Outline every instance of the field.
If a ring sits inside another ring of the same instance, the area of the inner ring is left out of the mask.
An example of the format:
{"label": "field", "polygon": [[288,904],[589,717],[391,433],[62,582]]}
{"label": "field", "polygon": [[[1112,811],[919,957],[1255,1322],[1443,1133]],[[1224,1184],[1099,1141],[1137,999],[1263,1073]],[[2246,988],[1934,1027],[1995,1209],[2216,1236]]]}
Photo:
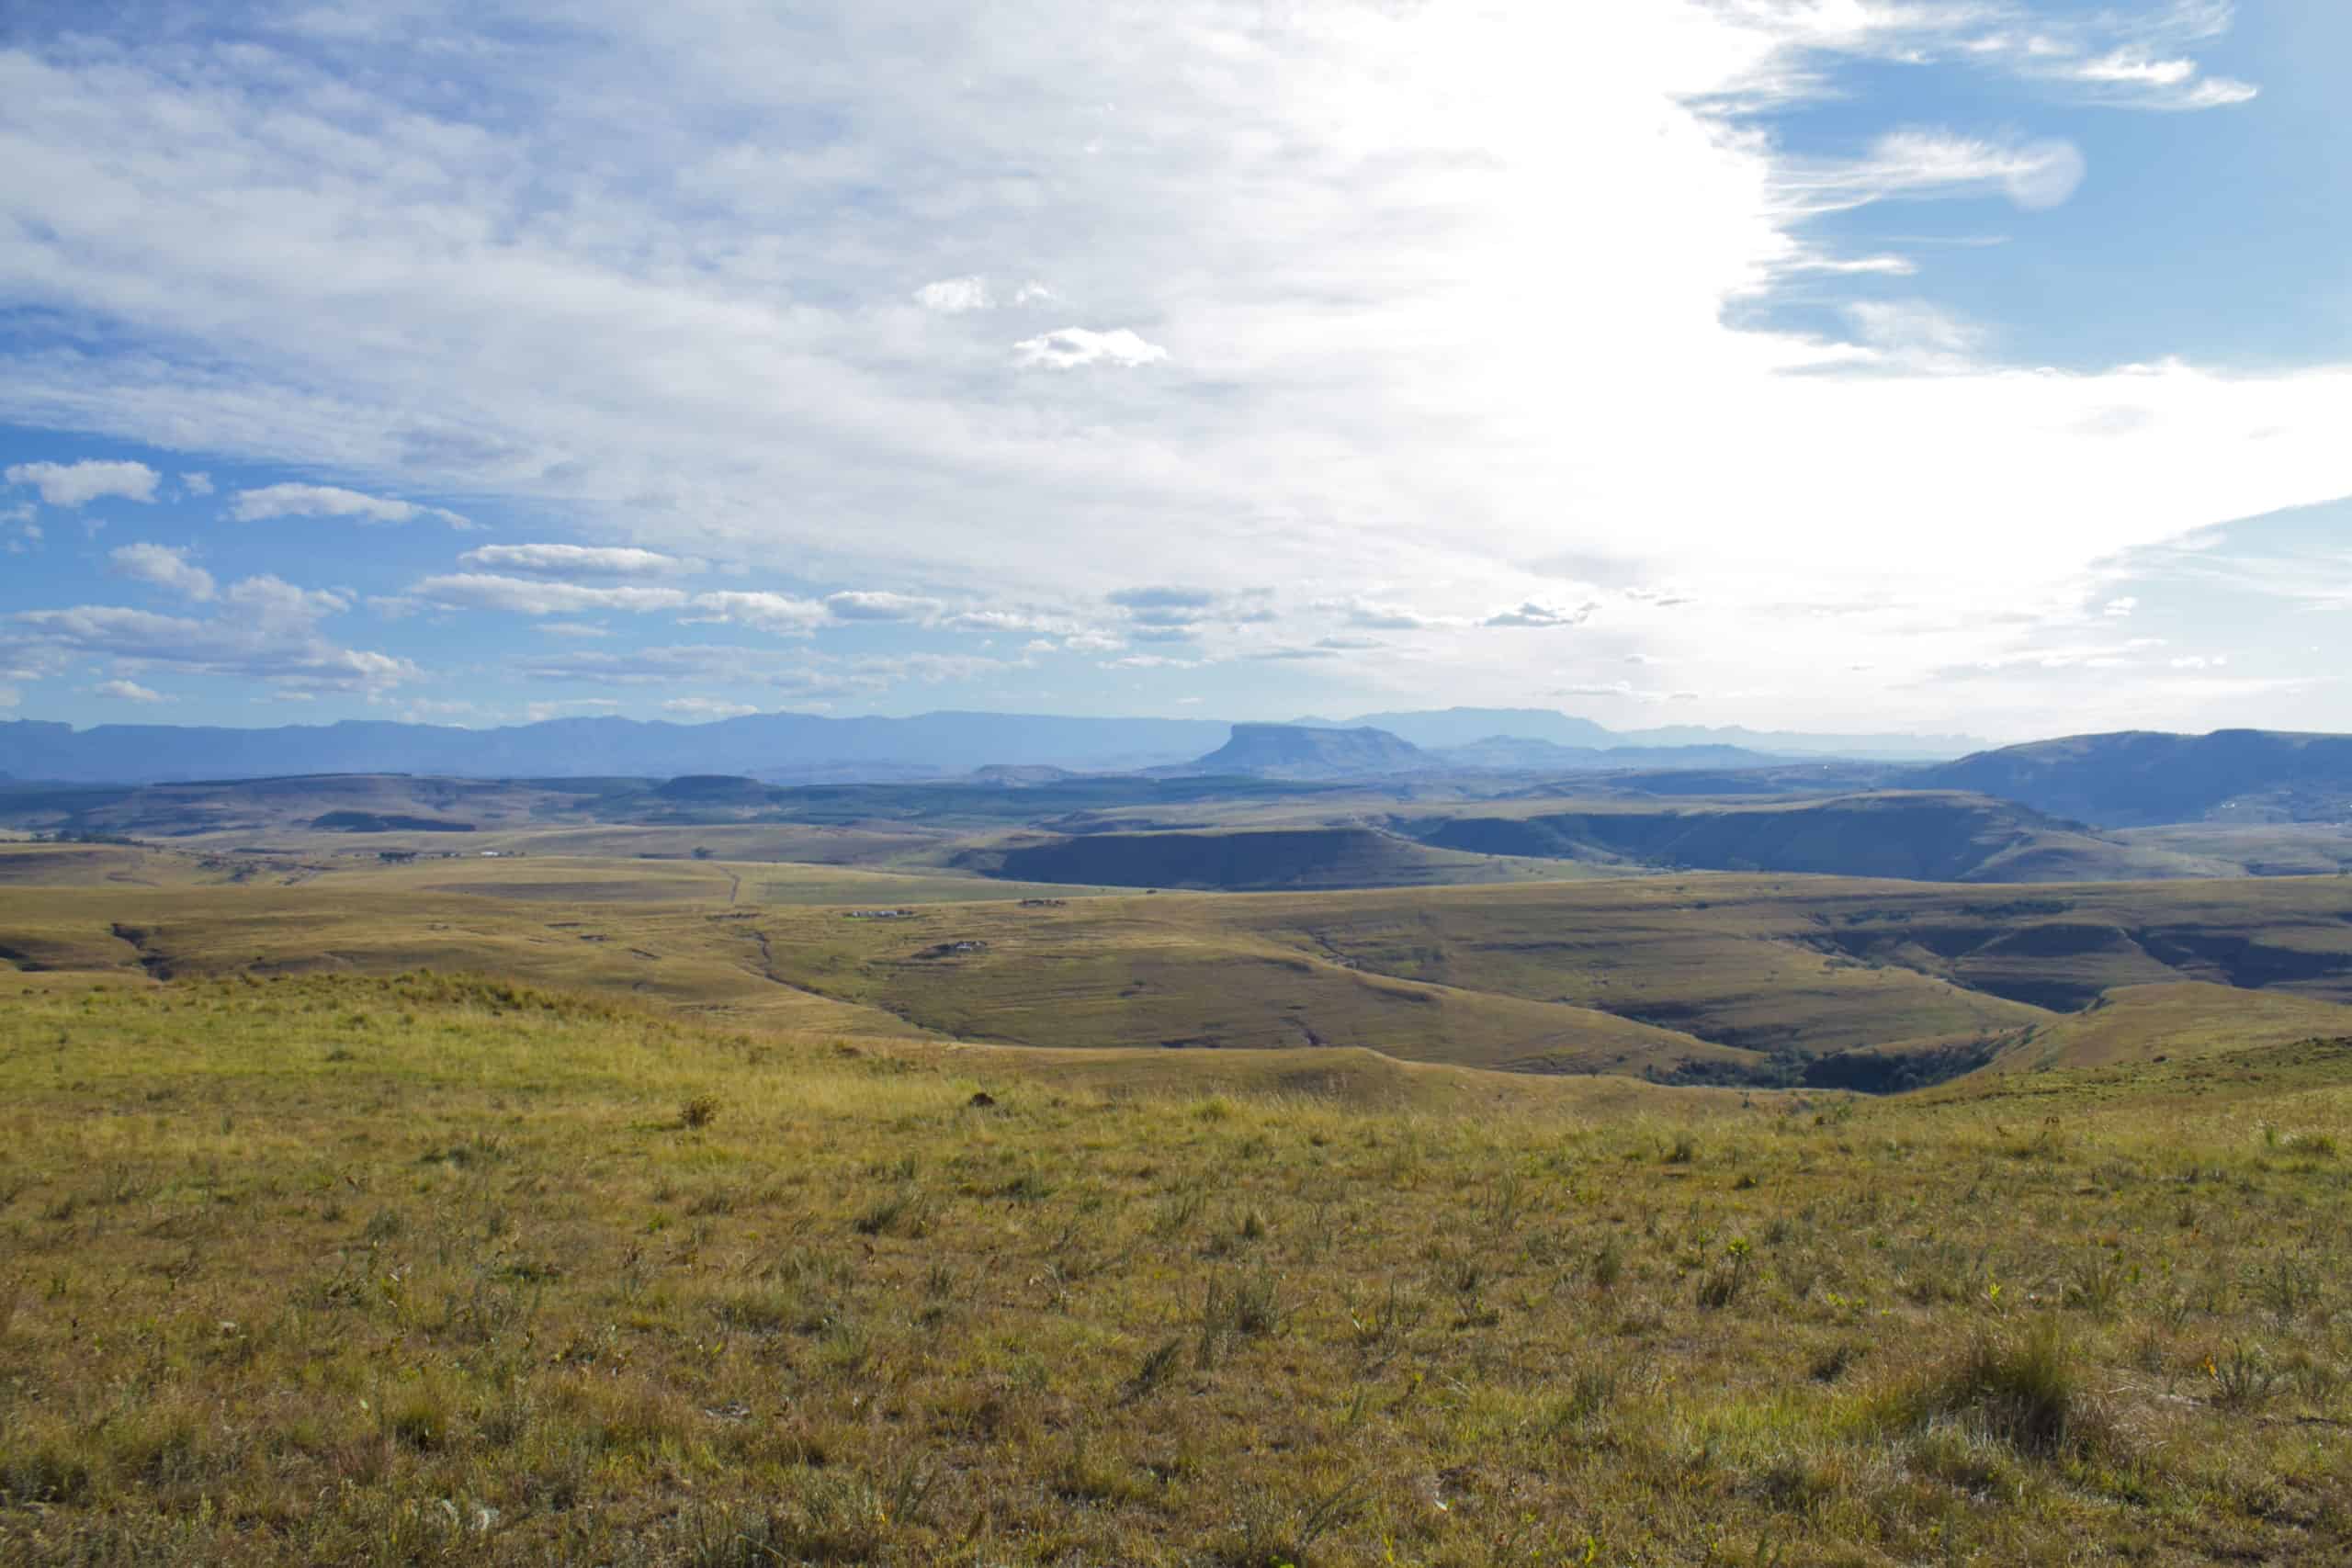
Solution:
{"label": "field", "polygon": [[1277,1054],[1146,1055],[1183,1073],[1132,1078],[1098,1053],[1088,1082],[1034,1052],[711,1029],[626,1006],[437,977],[132,980],[30,976],[2,1014],[0,1552],[16,1561],[1444,1563],[2335,1562],[2352,1524],[2346,1044],[2308,1043],[2126,1070],[2028,1074],[1886,1100],[1656,1089],[1622,1079],[1532,1080],[1500,1100],[1444,1069],[1248,1069]]}
{"label": "field", "polygon": [[1878,1087],[1944,1076],[2030,1047],[2036,1063],[2065,1065],[2060,1025],[2123,987],[2178,986],[2167,1029],[2230,1011],[2215,996],[2299,997],[2313,1034],[2352,999],[2352,882],[2330,876],[1999,889],[1831,878],[1711,874],[1242,896],[1010,884],[956,873],[708,859],[470,854],[397,864],[306,845],[265,874],[202,867],[212,857],[108,846],[0,846],[0,858],[81,856],[77,886],[0,886],[0,964],[166,976],[462,970],[637,999],[713,1020],[1051,1047],[1363,1047],[1402,1060],[1544,1072],[1615,1071],[1684,1082]]}
{"label": "field", "polygon": [[0,1561],[295,1562],[1454,1564],[2338,1563],[2352,1536],[2352,894],[2340,877],[1998,889],[1813,877],[1701,874],[1243,896],[1007,885],[940,865],[743,860],[748,836],[681,849],[676,829],[634,835],[389,863],[322,835],[262,855],[117,845],[0,844]]}

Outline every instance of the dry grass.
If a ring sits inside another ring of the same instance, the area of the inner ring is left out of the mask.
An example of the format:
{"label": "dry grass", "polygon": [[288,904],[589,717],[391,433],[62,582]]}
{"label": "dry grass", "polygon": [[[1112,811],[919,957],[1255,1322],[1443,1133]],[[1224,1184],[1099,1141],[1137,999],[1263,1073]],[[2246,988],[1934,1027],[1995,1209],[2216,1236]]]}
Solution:
{"label": "dry grass", "polygon": [[2344,1048],[2304,1046],[2105,1073],[2031,1075],[1902,1102],[1692,1096],[1624,1083],[1451,1112],[1348,1103],[1218,1073],[1224,1054],[1161,1053],[1148,1077],[1097,1056],[1091,1088],[1054,1080],[1051,1060],[883,1040],[733,1031],[503,984],[416,976],[14,986],[0,1017],[0,1551],[8,1562],[1493,1563],[2336,1562],[2352,1522],[2352,1281],[2346,1274],[2352,1111]]}

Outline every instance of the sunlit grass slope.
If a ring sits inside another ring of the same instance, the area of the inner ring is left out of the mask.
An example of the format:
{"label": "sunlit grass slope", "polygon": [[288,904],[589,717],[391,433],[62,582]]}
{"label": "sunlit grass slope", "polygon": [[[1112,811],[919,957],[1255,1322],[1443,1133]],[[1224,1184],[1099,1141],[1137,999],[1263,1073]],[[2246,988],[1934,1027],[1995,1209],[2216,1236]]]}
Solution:
{"label": "sunlit grass slope", "polygon": [[[1063,1047],[1365,1048],[1401,1059],[1549,1071],[1606,1071],[1755,1082],[1795,1082],[1823,1057],[1851,1052],[1936,1061],[1957,1072],[2126,987],[2233,987],[2320,1002],[2352,1002],[2352,882],[2334,877],[1989,890],[1827,878],[1707,875],[1306,894],[1085,896],[1077,890],[996,887],[997,898],[961,897],[989,884],[826,867],[535,858],[435,862],[236,886],[0,888],[0,964],[46,969],[106,968],[154,976],[473,969],[745,1021]],[[2203,1031],[2214,1019],[2211,991],[2147,992],[2137,1019],[2168,997],[2180,1017],[2146,1032]],[[1859,1084],[1869,1077],[1831,1070],[1816,1081]]]}
{"label": "sunlit grass slope", "polygon": [[323,976],[107,984],[40,974],[9,980],[0,1044],[0,1561],[27,1562],[631,1563],[1777,1564],[2335,1562],[2352,1521],[2348,1046],[2315,1043],[2107,1071],[2029,1073],[1877,1101],[1664,1089],[1622,1079],[1502,1080],[1334,1052],[1091,1054],[1069,1065],[1049,1054],[729,1026],[485,981]]}

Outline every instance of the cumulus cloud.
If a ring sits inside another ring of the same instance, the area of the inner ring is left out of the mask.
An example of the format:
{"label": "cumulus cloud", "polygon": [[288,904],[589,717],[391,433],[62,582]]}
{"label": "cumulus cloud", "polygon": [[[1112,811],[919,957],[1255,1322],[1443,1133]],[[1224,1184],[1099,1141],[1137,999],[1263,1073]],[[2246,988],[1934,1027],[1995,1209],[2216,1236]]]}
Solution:
{"label": "cumulus cloud", "polygon": [[188,549],[140,542],[115,548],[109,554],[113,572],[199,603],[215,598],[216,582],[209,572],[190,562]]}
{"label": "cumulus cloud", "polygon": [[410,660],[379,652],[344,648],[321,636],[318,622],[348,608],[348,600],[332,592],[304,589],[266,574],[240,581],[217,592],[220,612],[209,619],[167,615],[122,607],[97,605],[18,612],[0,623],[0,660],[57,669],[74,659],[109,660],[125,680],[150,667],[254,680],[287,689],[360,693],[381,690],[416,678],[418,671]]}
{"label": "cumulus cloud", "polygon": [[695,595],[692,603],[695,613],[689,623],[738,625],[780,636],[808,636],[831,617],[825,603],[764,592],[711,592]]}
{"label": "cumulus cloud", "polygon": [[924,285],[915,291],[914,298],[925,310],[950,314],[989,309],[994,302],[984,278],[975,276],[937,280]]}
{"label": "cumulus cloud", "polygon": [[1230,628],[1267,624],[1277,617],[1269,594],[1264,590],[1219,591],[1197,586],[1161,584],[1122,589],[1105,597],[1124,616],[1120,629],[1127,639],[1149,643],[1190,642],[1213,627]]}
{"label": "cumulus cloud", "polygon": [[241,523],[291,517],[348,518],[366,524],[400,524],[423,519],[435,520],[460,529],[471,526],[469,520],[454,512],[364,493],[334,486],[289,482],[238,491],[231,514]]}
{"label": "cumulus cloud", "polygon": [[1064,369],[1098,365],[1133,367],[1166,360],[1166,348],[1146,341],[1131,330],[1122,328],[1102,332],[1072,327],[1054,331],[1014,344],[1015,361],[1023,367]]}
{"label": "cumulus cloud", "polygon": [[67,464],[46,461],[12,465],[6,468],[4,477],[10,486],[33,486],[46,504],[74,510],[99,499],[113,498],[153,503],[161,475],[141,462],[87,460]]}
{"label": "cumulus cloud", "polygon": [[189,496],[205,497],[214,493],[215,486],[209,473],[202,471],[182,472],[178,477],[182,488]]}
{"label": "cumulus cloud", "polygon": [[827,612],[840,621],[926,621],[939,615],[943,605],[935,599],[882,591],[846,591],[829,595],[824,602]]}
{"label": "cumulus cloud", "polygon": [[664,712],[693,718],[712,719],[747,716],[760,711],[755,705],[703,696],[687,696],[665,700],[662,705]]}
{"label": "cumulus cloud", "polygon": [[101,682],[91,688],[92,694],[103,698],[145,704],[162,704],[172,700],[163,694],[131,681],[118,679]]}
{"label": "cumulus cloud", "polygon": [[588,547],[565,544],[487,545],[463,553],[460,562],[496,572],[539,577],[654,577],[682,574],[696,569],[699,564],[643,548]]}
{"label": "cumulus cloud", "polygon": [[503,611],[532,616],[615,611],[641,614],[683,608],[690,597],[682,590],[637,586],[593,586],[563,581],[532,580],[492,573],[465,573],[430,577],[416,583],[412,591],[416,597],[445,608]]}

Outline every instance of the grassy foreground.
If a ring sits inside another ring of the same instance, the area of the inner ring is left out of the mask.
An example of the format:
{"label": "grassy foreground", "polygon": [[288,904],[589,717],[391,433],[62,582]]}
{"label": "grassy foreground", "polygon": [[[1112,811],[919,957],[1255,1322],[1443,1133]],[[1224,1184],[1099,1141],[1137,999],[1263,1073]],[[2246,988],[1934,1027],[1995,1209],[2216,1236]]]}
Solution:
{"label": "grassy foreground", "polygon": [[1521,1100],[1424,1098],[1401,1078],[1371,1095],[1227,1087],[1225,1053],[1159,1053],[1148,1080],[1097,1059],[1080,1085],[1044,1055],[724,1032],[620,1006],[431,976],[104,982],[15,976],[0,1004],[0,1561],[19,1562],[768,1563],[1702,1563],[2342,1562],[2352,1530],[2352,1046],[2309,1043],[2098,1072],[2025,1074],[1884,1101],[1670,1091],[1576,1079]]}

